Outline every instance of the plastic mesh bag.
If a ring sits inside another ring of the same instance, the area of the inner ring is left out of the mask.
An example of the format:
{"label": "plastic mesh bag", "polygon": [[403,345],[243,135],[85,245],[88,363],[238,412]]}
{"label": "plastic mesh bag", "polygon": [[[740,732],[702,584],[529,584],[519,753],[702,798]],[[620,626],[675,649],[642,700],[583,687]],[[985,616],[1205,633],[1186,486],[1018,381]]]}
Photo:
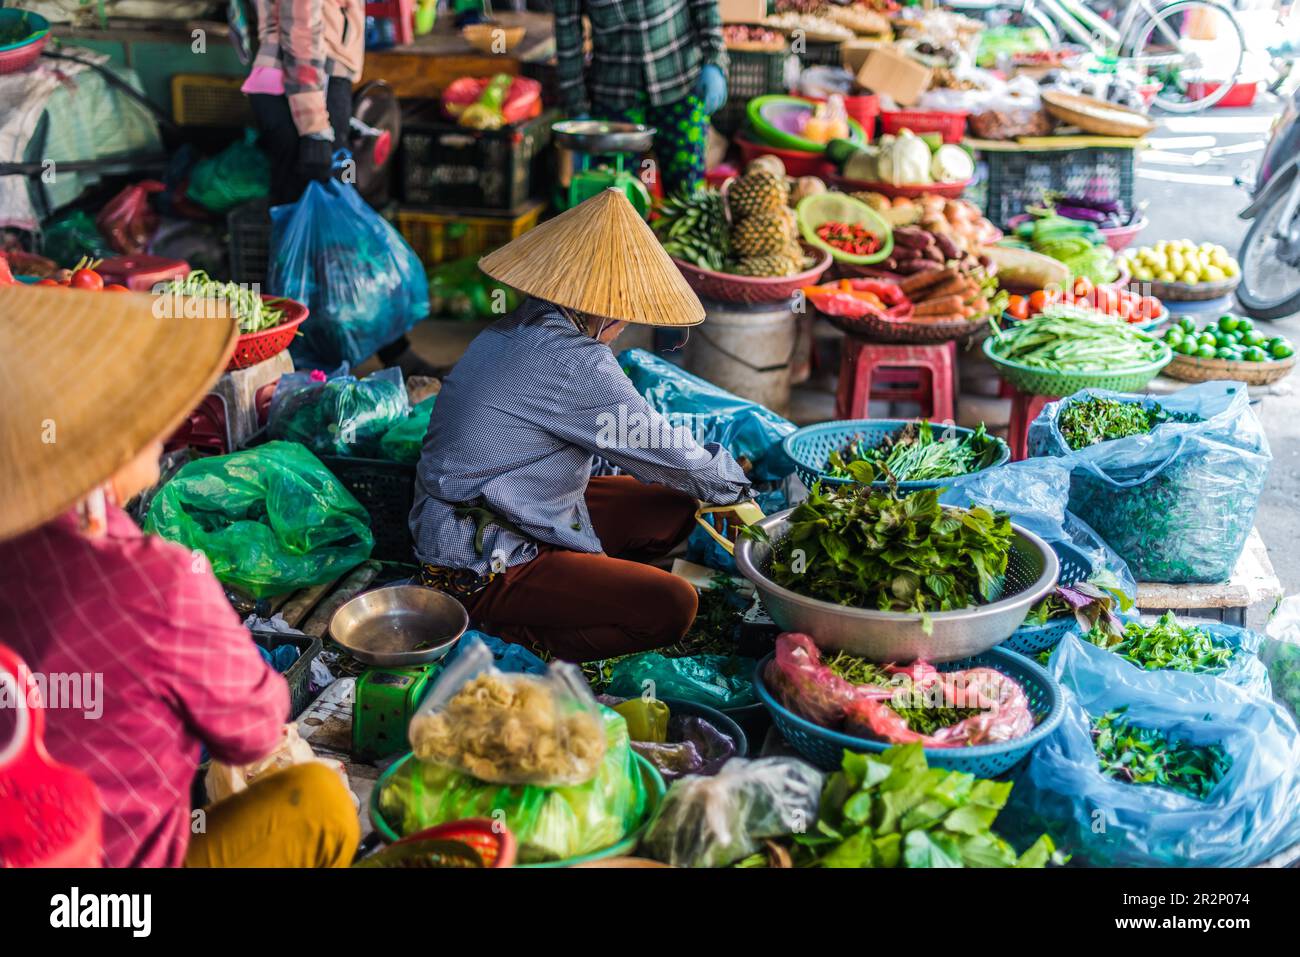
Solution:
{"label": "plastic mesh bag", "polygon": [[722,867],[734,862],[758,850],[760,840],[810,830],[816,817],[824,776],[805,762],[790,758],[764,758],[754,760],[732,759],[713,777],[692,776],[673,782],[649,826],[640,846],[645,854],[670,865],[685,867]]}
{"label": "plastic mesh bag", "polygon": [[320,455],[373,458],[382,456],[382,440],[391,428],[405,419],[411,410],[400,368],[386,368],[358,380],[345,372],[323,380],[318,373],[291,373],[281,377],[273,394],[268,417],[268,432],[273,438],[299,442]]}
{"label": "plastic mesh bag", "polygon": [[125,254],[137,254],[146,250],[159,225],[159,217],[150,204],[150,196],[166,189],[165,183],[155,180],[144,180],[127,186],[105,205],[96,218],[96,225],[115,251]]}
{"label": "plastic mesh bag", "polygon": [[596,773],[604,756],[606,741],[598,706],[578,667],[564,662],[551,663],[544,675],[502,672],[493,665],[493,653],[481,642],[476,642],[447,667],[409,725],[409,738],[416,757],[422,761],[451,767],[482,781],[501,784],[574,785],[589,781]]}
{"label": "plastic mesh bag", "polygon": [[367,512],[309,450],[295,443],[275,442],[227,455],[195,460],[183,466],[158,492],[149,507],[144,530],[203,553],[217,579],[258,598],[331,581],[366,559],[374,546]]}
{"label": "plastic mesh bag", "polygon": [[422,400],[410,409],[409,413],[385,432],[380,443],[380,452],[383,458],[402,463],[413,464],[419,461],[437,395],[432,395]]}
{"label": "plastic mesh bag", "polygon": [[648,794],[629,741],[624,720],[608,708],[597,709],[604,738],[603,756],[593,778],[579,785],[550,788],[534,785],[505,786],[483,782],[452,767],[409,759],[394,774],[379,796],[380,811],[399,834],[408,835],[441,823],[472,818],[501,819],[518,841],[520,863],[563,860],[598,851],[617,843],[638,827],[646,814]]}
{"label": "plastic mesh bag", "polygon": [[1211,382],[1190,386],[1157,401],[1166,411],[1200,416],[1197,422],[1165,422],[1149,433],[1106,441],[1077,451],[1069,449],[1057,425],[1060,414],[1068,404],[1096,396],[1146,404],[1156,403],[1154,398],[1087,389],[1046,406],[1030,426],[1028,440],[1030,455],[1059,457],[1073,471],[1069,509],[1103,536],[1139,580],[1176,583],[1224,581],[1229,578],[1250,531],[1272,457],[1261,424],[1250,407],[1247,389],[1239,382]]}
{"label": "plastic mesh bag", "polygon": [[739,460],[746,460],[753,465],[747,472],[754,481],[778,480],[793,472],[795,467],[781,447],[782,440],[797,428],[794,424],[758,404],[730,393],[643,350],[630,348],[619,355],[620,364],[639,392],[655,410],[664,415],[672,426],[685,426],[699,445],[715,441]]}
{"label": "plastic mesh bag", "polygon": [[191,170],[186,195],[191,200],[214,213],[226,213],[240,205],[269,195],[270,177],[270,161],[256,144],[258,136],[256,130],[246,129],[243,138],[232,143],[212,157],[200,159]]}
{"label": "plastic mesh bag", "polygon": [[272,207],[272,251],[267,284],[269,292],[307,305],[311,315],[290,347],[296,366],[332,368],[344,361],[355,364],[398,338],[430,312],[427,282],[420,260],[398,232],[363,201],[354,186],[331,179],[325,183],[310,182],[298,203]]}
{"label": "plastic mesh bag", "polygon": [[[1033,751],[1029,764],[1016,784],[1008,810],[1001,819],[1031,835],[1045,829],[1076,862],[1098,866],[1180,866],[1229,867],[1255,864],[1300,841],[1300,805],[1296,779],[1300,761],[1300,733],[1282,706],[1221,680],[1171,671],[1145,671],[1134,668],[1111,653],[1068,635],[1053,654],[1049,668],[1065,688],[1065,717],[1060,727]],[[1091,719],[1123,707],[1131,724],[1164,732],[1171,741],[1221,746],[1232,761],[1223,778],[1204,800],[1153,785],[1128,783],[1102,774],[1091,734]]]}
{"label": "plastic mesh bag", "polygon": [[681,699],[726,710],[756,703],[752,679],[757,660],[751,658],[713,654],[704,654],[670,658],[654,651],[621,658],[612,664],[606,690],[609,694],[630,698],[639,696],[650,689],[655,697]]}

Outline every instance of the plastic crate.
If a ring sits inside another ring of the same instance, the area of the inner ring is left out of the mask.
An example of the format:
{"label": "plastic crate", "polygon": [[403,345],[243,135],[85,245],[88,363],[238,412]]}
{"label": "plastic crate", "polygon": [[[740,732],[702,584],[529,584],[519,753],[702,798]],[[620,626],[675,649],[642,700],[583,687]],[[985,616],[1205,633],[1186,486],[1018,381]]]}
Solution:
{"label": "plastic crate", "polygon": [[241,90],[245,78],[196,74],[177,74],[172,77],[171,88],[173,118],[178,125],[208,127],[243,127],[251,124],[253,120],[248,97]]}
{"label": "plastic crate", "polygon": [[804,66],[824,66],[839,67],[843,66],[843,41],[817,40],[805,40],[803,52],[799,55]]}
{"label": "plastic crate", "polygon": [[496,130],[472,130],[444,119],[438,103],[426,103],[403,113],[403,133],[399,148],[398,179],[401,199],[407,204],[507,211],[521,207],[550,181],[547,164],[550,157],[551,127],[557,115],[551,110],[532,120]]}
{"label": "plastic crate", "polygon": [[797,62],[797,57],[786,50],[774,51],[728,50],[728,101],[711,118],[710,122],[722,135],[731,136],[745,125],[746,107],[750,99],[759,96],[782,93],[789,85],[786,75],[787,65],[792,58]]}
{"label": "plastic crate", "polygon": [[341,457],[323,455],[319,459],[369,513],[374,546],[370,557],[377,560],[410,564],[414,562],[414,544],[409,524],[409,518],[414,502],[416,465],[380,459]]}
{"label": "plastic crate", "polygon": [[273,631],[254,629],[252,635],[255,642],[269,652],[273,652],[282,645],[291,644],[299,650],[299,657],[283,674],[290,691],[291,707],[290,719],[296,719],[306,710],[313,700],[310,681],[310,663],[322,652],[323,644],[320,639],[305,635],[294,635]]}
{"label": "plastic crate", "polygon": [[427,267],[451,260],[482,255],[511,241],[536,225],[545,206],[542,201],[533,201],[516,214],[495,216],[466,216],[451,212],[436,212],[401,207],[397,213],[397,228]]}
{"label": "plastic crate", "polygon": [[1092,147],[1068,150],[1023,151],[985,150],[980,157],[987,168],[984,202],[985,215],[997,226],[1005,227],[1012,218],[1025,212],[1028,207],[1042,203],[1045,192],[1052,191],[1099,201],[1119,201],[1131,208],[1133,204],[1135,150],[1130,147]]}
{"label": "plastic crate", "polygon": [[255,200],[230,210],[227,216],[230,272],[233,281],[247,284],[265,284],[269,264],[271,233],[271,224],[268,201],[264,200]]}
{"label": "plastic crate", "polygon": [[880,117],[882,134],[896,135],[905,128],[916,134],[934,132],[941,133],[944,143],[960,143],[964,135],[968,114],[964,112],[901,110],[899,111],[880,111]]}

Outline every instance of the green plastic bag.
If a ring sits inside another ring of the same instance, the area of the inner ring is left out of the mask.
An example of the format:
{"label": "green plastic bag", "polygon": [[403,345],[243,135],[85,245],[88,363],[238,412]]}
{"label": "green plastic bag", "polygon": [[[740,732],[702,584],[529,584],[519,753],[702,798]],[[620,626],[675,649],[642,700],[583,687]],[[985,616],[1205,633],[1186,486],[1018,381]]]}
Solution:
{"label": "green plastic bag", "polygon": [[298,372],[282,376],[273,395],[269,411],[268,434],[273,438],[301,443],[316,454],[346,457],[378,458],[382,456],[381,441],[391,428],[405,419],[411,409],[400,368],[385,368],[359,380],[345,373],[321,381],[319,374]]}
{"label": "green plastic bag", "polygon": [[256,145],[257,132],[246,128],[243,140],[236,141],[214,156],[199,160],[192,169],[185,196],[214,213],[225,213],[244,203],[263,198],[269,194],[270,166],[268,158]]}
{"label": "green plastic bag", "polygon": [[116,255],[98,229],[93,218],[83,210],[77,210],[60,217],[43,229],[42,253],[62,267],[70,268],[76,265],[82,258],[99,259]]}
{"label": "green plastic bag", "polygon": [[406,464],[414,464],[419,460],[430,419],[437,396],[432,394],[414,406],[406,417],[390,428],[384,435],[380,443],[381,457],[393,461]]}
{"label": "green plastic bag", "polygon": [[430,314],[458,320],[495,319],[517,308],[522,299],[515,290],[485,275],[478,267],[478,255],[443,263],[429,270]]}
{"label": "green plastic bag", "polygon": [[654,651],[621,658],[612,664],[606,693],[627,698],[639,697],[647,688],[646,682],[653,682],[653,693],[656,698],[675,698],[722,709],[738,708],[756,703],[752,679],[757,662],[753,658],[708,654],[669,658]]}
{"label": "green plastic bag", "polygon": [[523,863],[563,860],[598,851],[615,844],[639,826],[646,813],[648,797],[629,740],[626,721],[619,715],[603,705],[600,710],[607,737],[607,750],[596,776],[581,785],[550,788],[533,785],[507,786],[485,783],[451,768],[410,759],[397,770],[378,798],[381,812],[396,832],[406,836],[442,823],[469,818],[503,818],[518,842],[518,860]]}
{"label": "green plastic bag", "polygon": [[149,507],[144,530],[203,553],[219,581],[259,598],[331,581],[366,559],[374,546],[367,512],[310,451],[295,443],[274,442],[228,455],[195,460],[182,467],[159,491]]}

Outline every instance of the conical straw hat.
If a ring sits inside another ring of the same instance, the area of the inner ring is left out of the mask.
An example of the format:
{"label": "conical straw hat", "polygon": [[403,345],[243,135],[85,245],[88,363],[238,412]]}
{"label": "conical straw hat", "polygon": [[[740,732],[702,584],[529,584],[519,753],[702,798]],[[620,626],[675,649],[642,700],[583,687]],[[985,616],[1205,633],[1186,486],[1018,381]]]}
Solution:
{"label": "conical straw hat", "polygon": [[0,287],[0,541],[21,534],[60,514],[138,455],[150,442],[170,434],[201,399],[224,370],[238,335],[237,324],[230,318],[155,318],[153,298],[143,294],[15,286]]}
{"label": "conical straw hat", "polygon": [[705,320],[703,306],[650,229],[621,191],[611,187],[528,232],[478,261],[483,273],[524,293],[595,317],[660,326],[692,326]]}

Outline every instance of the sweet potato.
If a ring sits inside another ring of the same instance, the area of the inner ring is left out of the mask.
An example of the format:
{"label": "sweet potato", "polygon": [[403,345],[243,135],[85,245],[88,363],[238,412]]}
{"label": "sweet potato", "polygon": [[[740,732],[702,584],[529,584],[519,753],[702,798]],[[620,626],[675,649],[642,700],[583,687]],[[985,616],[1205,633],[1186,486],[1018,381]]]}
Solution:
{"label": "sweet potato", "polygon": [[921,298],[918,294],[941,283],[960,278],[954,269],[927,270],[910,277],[900,283],[900,287],[904,293],[914,300]]}
{"label": "sweet potato", "polygon": [[913,312],[913,316],[945,315],[959,313],[963,306],[962,297],[958,295],[939,298],[931,299],[916,305]]}

